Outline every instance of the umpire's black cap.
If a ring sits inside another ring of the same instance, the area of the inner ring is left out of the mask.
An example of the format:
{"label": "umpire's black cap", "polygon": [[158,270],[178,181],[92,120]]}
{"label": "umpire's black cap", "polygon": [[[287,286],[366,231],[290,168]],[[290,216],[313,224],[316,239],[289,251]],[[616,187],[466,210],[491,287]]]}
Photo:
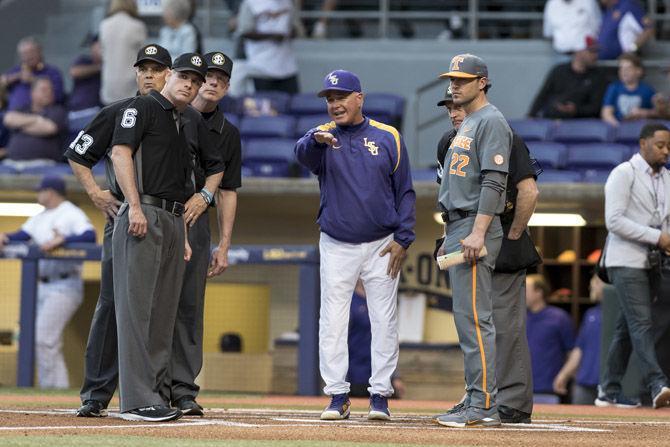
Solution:
{"label": "umpire's black cap", "polygon": [[145,61],[152,61],[160,64],[170,68],[172,67],[172,59],[170,54],[168,50],[159,45],[155,44],[150,44],[141,48],[138,53],[136,61],[134,66],[137,66],[141,63]]}
{"label": "umpire's black cap", "polygon": [[437,103],[437,106],[440,107],[444,106],[450,103],[453,103],[453,98],[450,87],[447,87],[444,98]]}
{"label": "umpire's black cap", "polygon": [[224,72],[230,78],[232,73],[233,67],[233,61],[228,56],[221,52],[211,52],[204,55],[205,63],[208,70],[216,69]]}
{"label": "umpire's black cap", "polygon": [[198,74],[204,83],[207,71],[207,67],[201,55],[197,53],[184,53],[175,59],[172,69],[179,72],[192,72]]}

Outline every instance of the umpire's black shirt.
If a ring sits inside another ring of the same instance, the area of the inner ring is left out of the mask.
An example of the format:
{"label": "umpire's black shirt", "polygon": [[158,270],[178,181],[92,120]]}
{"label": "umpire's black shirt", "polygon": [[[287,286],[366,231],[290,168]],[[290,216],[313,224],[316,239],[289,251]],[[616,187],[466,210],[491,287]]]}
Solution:
{"label": "umpire's black shirt", "polygon": [[[133,151],[139,194],[146,194],[168,200],[184,203],[190,196],[185,187],[191,176],[191,163],[180,114],[169,100],[153,89],[148,95],[133,98],[124,110],[118,112],[115,119],[114,134],[111,145],[128,145]],[[180,132],[177,131],[177,122],[180,122]]]}
{"label": "umpire's black shirt", "polygon": [[206,178],[211,175],[223,172],[225,167],[223,156],[218,147],[218,142],[212,139],[208,127],[199,111],[188,105],[183,114],[182,124],[184,125],[185,135],[189,148],[193,172],[193,176],[188,186],[191,195],[196,192],[201,190],[205,185]]}
{"label": "umpire's black shirt", "polygon": [[239,130],[225,118],[223,113],[218,107],[214,112],[203,114],[206,124],[211,136],[216,143],[217,150],[222,157],[225,167],[223,177],[219,189],[235,190],[241,186],[241,165],[242,161],[241,150],[241,142]]}
{"label": "umpire's black shirt", "polygon": [[135,98],[131,97],[117,101],[101,109],[88,125],[81,131],[65,152],[64,157],[90,169],[105,157],[106,159],[106,179],[112,194],[119,200],[123,200],[123,194],[116,181],[112,162],[109,158],[109,152],[114,132],[116,115],[127,107]]}

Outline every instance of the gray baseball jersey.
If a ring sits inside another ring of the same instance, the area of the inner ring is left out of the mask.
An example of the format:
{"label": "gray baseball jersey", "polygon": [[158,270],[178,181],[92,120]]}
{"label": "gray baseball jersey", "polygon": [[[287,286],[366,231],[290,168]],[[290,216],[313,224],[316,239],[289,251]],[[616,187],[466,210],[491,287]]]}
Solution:
{"label": "gray baseball jersey", "polygon": [[[481,188],[481,172],[489,170],[507,173],[512,139],[512,132],[503,115],[492,103],[487,105],[467,116],[461,125],[448,150],[445,160],[443,179],[440,187],[438,200],[442,211],[452,211],[456,210],[471,211],[478,211]],[[505,197],[502,195],[495,213],[500,213],[504,210]]]}

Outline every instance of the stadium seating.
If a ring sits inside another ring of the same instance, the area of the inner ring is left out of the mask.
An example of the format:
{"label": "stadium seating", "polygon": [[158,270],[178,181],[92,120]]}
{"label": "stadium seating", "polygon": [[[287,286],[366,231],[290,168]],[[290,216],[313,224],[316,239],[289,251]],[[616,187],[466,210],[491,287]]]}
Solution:
{"label": "stadium seating", "polygon": [[403,97],[388,93],[369,93],[365,95],[363,110],[366,115],[376,120],[393,126],[399,129],[401,128],[405,102]]}
{"label": "stadium seating", "polygon": [[295,117],[284,115],[278,116],[242,117],[239,128],[242,138],[293,138],[295,131]]}
{"label": "stadium seating", "polygon": [[558,169],[565,167],[567,156],[567,147],[560,143],[541,141],[528,141],[527,145],[532,156],[537,159],[543,169],[547,168]]}
{"label": "stadium seating", "polygon": [[306,115],[325,114],[327,110],[325,99],[321,98],[312,93],[301,93],[293,96],[289,104],[289,112],[295,115]]}
{"label": "stadium seating", "polygon": [[241,113],[240,103],[236,97],[228,96],[224,96],[219,103],[220,108],[224,114],[237,114]]}
{"label": "stadium seating", "polygon": [[649,122],[642,120],[637,120],[633,121],[624,121],[619,124],[615,131],[615,141],[619,143],[627,144],[631,144],[635,143],[639,140],[639,136],[641,129]]}
{"label": "stadium seating", "polygon": [[582,176],[579,172],[568,170],[559,170],[547,169],[542,172],[538,177],[538,183],[574,183],[581,182]]}
{"label": "stadium seating", "polygon": [[582,143],[605,142],[612,141],[613,129],[610,125],[600,120],[592,119],[582,119],[578,120],[567,120],[559,121],[553,129],[551,135],[551,140],[566,143]]}
{"label": "stadium seating", "polygon": [[509,124],[512,129],[527,142],[532,141],[543,141],[548,140],[551,131],[554,124],[551,120],[537,119],[520,119],[518,120],[513,120],[509,121]]}
{"label": "stadium seating", "polygon": [[587,144],[573,145],[568,148],[567,166],[571,168],[584,169],[599,169],[610,170],[627,159],[629,152],[628,146],[612,143],[607,144],[597,143]]}
{"label": "stadium seating", "polygon": [[241,108],[240,113],[250,116],[274,115],[287,113],[289,109],[289,103],[291,99],[291,95],[285,92],[277,91],[262,91],[240,98],[239,103]]}
{"label": "stadium seating", "polygon": [[295,136],[299,138],[305,135],[306,132],[315,127],[322,124],[330,122],[331,118],[326,114],[320,114],[318,115],[307,115],[298,117],[296,125]]}
{"label": "stadium seating", "polygon": [[412,181],[420,181],[435,182],[437,178],[437,172],[435,167],[429,168],[412,170]]}
{"label": "stadium seating", "polygon": [[230,113],[231,114],[224,114],[226,120],[239,129],[240,123],[240,119],[239,115],[234,114]]}
{"label": "stadium seating", "polygon": [[251,175],[261,177],[281,177],[298,176],[303,174],[296,163],[294,152],[295,141],[292,137],[288,139],[250,139],[245,144],[243,163],[244,166],[250,169]]}
{"label": "stadium seating", "polygon": [[594,169],[588,169],[582,172],[582,181],[586,183],[605,183],[611,171],[612,170]]}

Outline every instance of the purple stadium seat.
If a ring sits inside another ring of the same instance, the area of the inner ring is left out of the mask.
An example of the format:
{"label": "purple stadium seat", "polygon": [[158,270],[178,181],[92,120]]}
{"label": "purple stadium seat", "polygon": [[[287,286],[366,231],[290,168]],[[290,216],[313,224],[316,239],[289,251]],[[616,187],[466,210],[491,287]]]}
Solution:
{"label": "purple stadium seat", "polygon": [[577,119],[573,120],[564,120],[559,122],[553,129],[550,138],[554,141],[566,143],[584,143],[607,142],[612,141],[613,129],[610,125],[600,120],[594,119]]}
{"label": "purple stadium seat", "polygon": [[549,169],[543,171],[538,177],[538,183],[576,183],[581,182],[582,175],[578,172],[574,171],[562,170],[557,170]]}
{"label": "purple stadium seat", "polygon": [[628,158],[629,150],[628,146],[617,144],[592,143],[588,144],[573,145],[568,148],[568,156],[566,166],[571,169],[611,169],[624,161]]}
{"label": "purple stadium seat", "polygon": [[538,141],[529,141],[527,144],[531,154],[539,163],[542,168],[560,169],[564,167],[567,157],[567,148],[564,144],[552,142]]}
{"label": "purple stadium seat", "polygon": [[315,127],[332,121],[328,114],[319,114],[317,115],[307,115],[298,117],[297,120],[295,135],[298,139],[303,136],[310,130]]}
{"label": "purple stadium seat", "polygon": [[436,168],[427,168],[421,169],[412,170],[412,180],[415,182],[420,181],[436,182],[437,177],[437,173]]}
{"label": "purple stadium seat", "polygon": [[55,175],[64,176],[69,175],[73,175],[70,165],[67,163],[56,163],[56,165],[50,166],[36,166],[23,169],[18,173],[28,175],[36,175],[40,176],[48,174]]}
{"label": "purple stadium seat", "polygon": [[260,91],[250,95],[245,96],[239,99],[240,109],[240,113],[249,116],[261,116],[283,114],[288,113],[291,95],[285,92],[277,91]]}
{"label": "purple stadium seat", "polygon": [[582,176],[582,181],[586,183],[602,183],[602,184],[606,183],[608,177],[611,171],[607,169],[588,169],[583,171]]}
{"label": "purple stadium seat", "polygon": [[238,98],[231,96],[225,96],[220,100],[219,105],[220,108],[224,114],[237,114],[241,113],[240,107],[240,103]]}
{"label": "purple stadium seat", "polygon": [[384,123],[391,125],[399,129],[402,124],[402,120],[404,112],[405,99],[401,96],[389,93],[366,93],[363,108],[364,114]]}
{"label": "purple stadium seat", "polygon": [[639,135],[641,130],[646,124],[650,122],[645,120],[636,120],[632,121],[623,121],[616,127],[615,132],[615,141],[619,143],[630,144],[637,143],[639,139]]}
{"label": "purple stadium seat", "polygon": [[291,116],[282,115],[278,116],[244,117],[242,117],[239,128],[243,138],[290,138],[294,136],[295,126],[295,118]]}
{"label": "purple stadium seat", "polygon": [[243,161],[243,165],[251,170],[253,176],[264,177],[278,177],[301,176],[302,172],[296,162],[294,153],[295,139],[249,139],[245,145],[245,151]]}
{"label": "purple stadium seat", "polygon": [[512,129],[527,142],[530,141],[541,141],[548,140],[551,130],[554,125],[553,121],[542,119],[519,119],[515,120],[510,120],[509,124]]}
{"label": "purple stadium seat", "polygon": [[91,107],[93,108],[82,109],[84,110],[72,111],[68,112],[68,130],[76,135],[79,131],[84,129],[89,122],[96,116],[100,109],[99,107]]}
{"label": "purple stadium seat", "polygon": [[6,165],[0,164],[0,175],[13,175],[18,173],[16,169],[10,166]]}
{"label": "purple stadium seat", "polygon": [[318,97],[312,93],[300,93],[292,96],[289,105],[289,113],[296,115],[309,115],[324,114],[327,112],[326,99]]}

